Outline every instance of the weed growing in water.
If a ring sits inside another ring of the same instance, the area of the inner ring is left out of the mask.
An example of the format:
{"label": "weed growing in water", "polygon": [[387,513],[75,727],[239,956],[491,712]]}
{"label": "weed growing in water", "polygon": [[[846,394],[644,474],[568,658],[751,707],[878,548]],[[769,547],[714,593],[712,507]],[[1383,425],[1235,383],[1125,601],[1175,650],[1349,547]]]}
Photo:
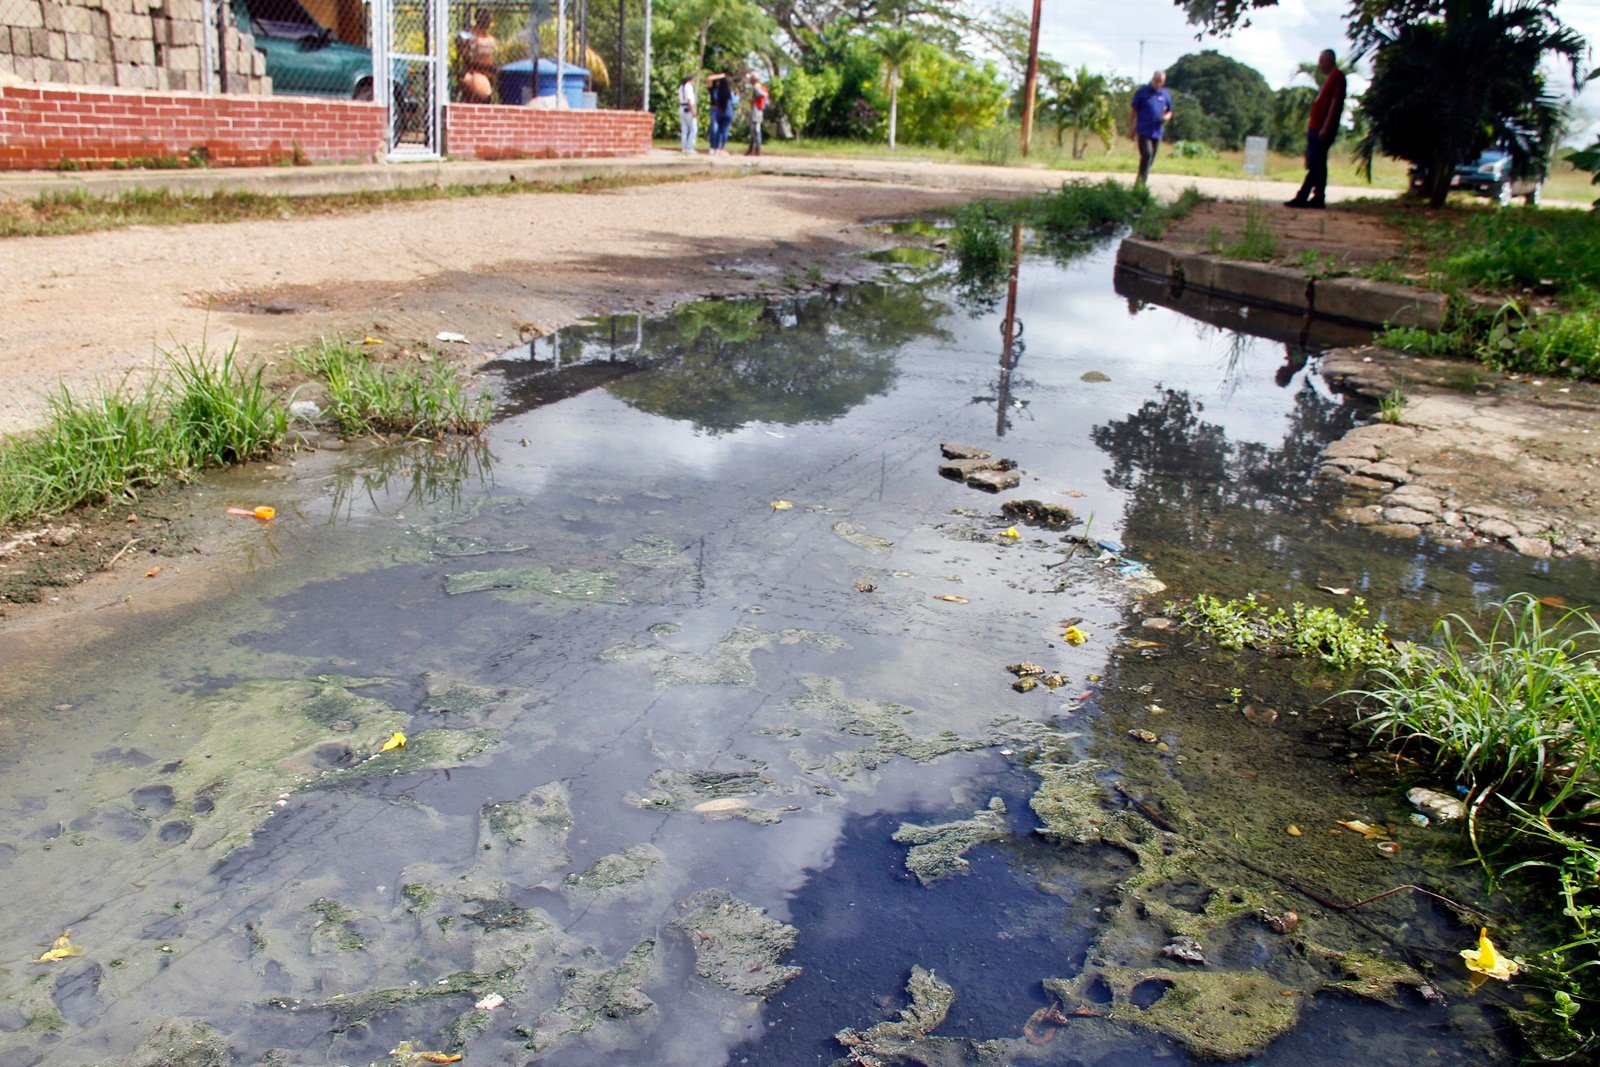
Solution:
{"label": "weed growing in water", "polygon": [[1350,609],[1342,613],[1334,608],[1314,607],[1295,601],[1287,611],[1281,608],[1269,610],[1251,594],[1242,599],[1225,600],[1202,593],[1187,605],[1168,604],[1167,610],[1186,625],[1208,635],[1224,648],[1284,649],[1306,657],[1315,657],[1328,667],[1338,670],[1393,664],[1407,646],[1390,641],[1382,623],[1368,623],[1369,613],[1363,598],[1354,596]]}
{"label": "weed growing in water", "polygon": [[[1530,594],[1517,594],[1499,608],[1486,634],[1454,614],[1436,623],[1434,647],[1414,650],[1391,666],[1374,671],[1375,686],[1359,694],[1377,708],[1363,720],[1378,740],[1424,750],[1466,786],[1473,801],[1473,839],[1483,857],[1496,859],[1499,879],[1525,873],[1550,877],[1561,898],[1560,920],[1568,927],[1562,943],[1542,952],[1531,972],[1552,991],[1537,1038],[1551,1043],[1554,1053],[1569,1055],[1600,1038],[1600,849],[1592,835],[1600,807],[1600,624],[1585,610],[1568,610],[1547,624],[1539,601]],[[1486,850],[1478,810],[1490,797],[1499,797],[1511,819],[1494,828],[1506,838]]]}
{"label": "weed growing in water", "polygon": [[1401,423],[1407,401],[1401,386],[1397,384],[1379,402],[1379,420],[1387,424],[1396,425]]}
{"label": "weed growing in water", "polygon": [[436,438],[448,433],[475,434],[482,430],[492,413],[492,402],[486,393],[470,398],[456,368],[439,362],[424,368],[375,365],[364,352],[349,343],[324,341],[319,347],[294,353],[295,364],[325,382],[330,412],[342,434],[396,433],[412,437]]}

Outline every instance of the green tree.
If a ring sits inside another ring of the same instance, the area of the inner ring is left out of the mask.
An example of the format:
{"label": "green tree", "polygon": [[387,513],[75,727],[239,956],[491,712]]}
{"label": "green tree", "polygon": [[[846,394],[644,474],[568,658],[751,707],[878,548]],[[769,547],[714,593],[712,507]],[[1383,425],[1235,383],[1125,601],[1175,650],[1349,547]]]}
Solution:
{"label": "green tree", "polygon": [[1423,194],[1434,207],[1444,204],[1454,168],[1493,144],[1507,147],[1519,168],[1541,170],[1560,128],[1564,112],[1561,101],[1548,91],[1541,68],[1546,55],[1568,60],[1575,84],[1579,83],[1578,64],[1586,53],[1585,40],[1555,19],[1549,2],[1523,0],[1499,7],[1490,0],[1444,0],[1441,17],[1412,22],[1377,18],[1365,38],[1375,48],[1373,79],[1361,102],[1368,128],[1356,148],[1368,172],[1377,153],[1405,160],[1416,168]]}
{"label": "green tree", "polygon": [[903,80],[904,70],[911,62],[921,46],[915,34],[907,29],[896,27],[886,31],[877,38],[875,45],[882,67],[884,83],[889,93],[888,147],[893,150],[896,146],[899,92]]}
{"label": "green tree", "polygon": [[1056,124],[1058,147],[1062,142],[1065,130],[1070,127],[1072,131],[1071,158],[1080,160],[1087,148],[1087,134],[1098,137],[1109,151],[1116,134],[1118,108],[1111,77],[1089,72],[1086,66],[1081,66],[1075,74],[1060,73],[1049,81],[1051,92],[1045,103],[1045,112]]}
{"label": "green tree", "polygon": [[918,49],[903,70],[903,80],[899,93],[899,123],[901,136],[908,142],[949,148],[976,134],[995,128],[1004,119],[1010,91],[994,64],[979,65],[939,48],[924,46]]}
{"label": "green tree", "polygon": [[[1218,119],[1209,113],[1196,97],[1186,92],[1169,90],[1172,100],[1173,117],[1164,128],[1164,139],[1170,142],[1191,141],[1213,146],[1221,145],[1224,137]],[[1121,110],[1126,113],[1127,107]]]}
{"label": "green tree", "polygon": [[1308,86],[1293,86],[1278,90],[1274,95],[1274,111],[1269,134],[1271,144],[1278,151],[1291,154],[1303,152],[1306,146],[1306,136],[1311,108],[1318,90]]}
{"label": "green tree", "polygon": [[1167,85],[1170,91],[1189,93],[1215,123],[1218,140],[1210,142],[1215,147],[1236,149],[1242,147],[1245,136],[1268,134],[1274,111],[1273,93],[1263,76],[1253,68],[1211,50],[1183,56],[1167,68]]}

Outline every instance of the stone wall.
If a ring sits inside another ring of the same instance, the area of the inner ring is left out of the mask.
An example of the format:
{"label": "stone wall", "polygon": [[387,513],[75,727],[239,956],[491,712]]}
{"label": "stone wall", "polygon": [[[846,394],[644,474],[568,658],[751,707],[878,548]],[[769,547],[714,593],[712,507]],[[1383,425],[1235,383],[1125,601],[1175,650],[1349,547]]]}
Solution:
{"label": "stone wall", "polygon": [[[216,30],[207,28],[202,0],[0,0],[0,83],[8,73],[24,83],[102,86],[141,90],[199,91],[206,88],[201,34],[210,33],[216,57]],[[222,44],[228,77],[225,92],[239,94],[270,94],[271,84],[265,75],[264,57],[255,49],[253,39],[230,27]],[[217,0],[213,8],[225,6],[228,0]]]}

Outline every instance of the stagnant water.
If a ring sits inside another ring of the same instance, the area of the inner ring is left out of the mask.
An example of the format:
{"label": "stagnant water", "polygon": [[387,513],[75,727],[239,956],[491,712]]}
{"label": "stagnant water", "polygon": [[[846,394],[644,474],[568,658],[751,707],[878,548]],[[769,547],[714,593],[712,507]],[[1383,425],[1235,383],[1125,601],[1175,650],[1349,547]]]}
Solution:
{"label": "stagnant water", "polygon": [[[1327,390],[1302,349],[1206,326],[1113,292],[1109,248],[1066,264],[1025,256],[1015,298],[1022,342],[1002,361],[1003,286],[964,283],[917,255],[883,281],[805,298],[696,304],[660,321],[612,320],[504,354],[505,410],[482,447],[352,452],[308,483],[255,472],[209,493],[280,508],[277,524],[254,531],[215,598],[165,615],[120,607],[23,662],[0,642],[8,749],[0,753],[1,1042],[6,1064],[164,1063],[345,1064],[380,1062],[404,1041],[490,1064],[815,1064],[849,1055],[835,1033],[900,1019],[916,967],[954,998],[854,1049],[860,1062],[1178,1064],[1256,1033],[1260,1064],[1485,1064],[1514,1057],[1503,989],[1468,990],[1456,956],[1471,925],[1445,904],[1406,891],[1348,913],[1331,908],[1413,882],[1496,915],[1450,832],[1411,826],[1393,761],[1365,753],[1313,667],[1213,655],[1180,634],[1140,626],[1170,596],[1204,591],[1348,605],[1320,587],[1350,588],[1403,635],[1519,590],[1593,601],[1588,569],[1382,539],[1340,521],[1313,479],[1319,448],[1366,414]],[[941,442],[981,445],[1017,462],[1022,485],[998,498],[939,476]],[[1026,496],[1073,509],[1087,547],[1000,516],[999,501]],[[970,835],[965,868],[924,882],[906,866],[915,826],[930,840]],[[1031,801],[1049,779],[1082,822],[1082,842],[1046,836]],[[1067,676],[1066,686],[1018,693],[1006,666],[1028,659]],[[1390,828],[1396,853],[1335,825],[1355,817]],[[1180,931],[1196,933],[1205,966],[1162,955]],[[65,929],[82,955],[33,963]],[[1286,935],[1263,922],[1293,909],[1302,922]]]}

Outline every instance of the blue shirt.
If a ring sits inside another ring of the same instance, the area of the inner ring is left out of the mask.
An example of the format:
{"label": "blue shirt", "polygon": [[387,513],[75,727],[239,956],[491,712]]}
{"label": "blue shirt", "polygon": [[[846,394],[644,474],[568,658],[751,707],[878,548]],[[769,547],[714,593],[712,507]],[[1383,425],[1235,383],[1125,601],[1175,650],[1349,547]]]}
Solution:
{"label": "blue shirt", "polygon": [[1132,109],[1136,115],[1135,130],[1137,135],[1158,140],[1162,137],[1163,127],[1163,117],[1171,108],[1171,97],[1167,89],[1154,89],[1148,83],[1135,90],[1132,100]]}

